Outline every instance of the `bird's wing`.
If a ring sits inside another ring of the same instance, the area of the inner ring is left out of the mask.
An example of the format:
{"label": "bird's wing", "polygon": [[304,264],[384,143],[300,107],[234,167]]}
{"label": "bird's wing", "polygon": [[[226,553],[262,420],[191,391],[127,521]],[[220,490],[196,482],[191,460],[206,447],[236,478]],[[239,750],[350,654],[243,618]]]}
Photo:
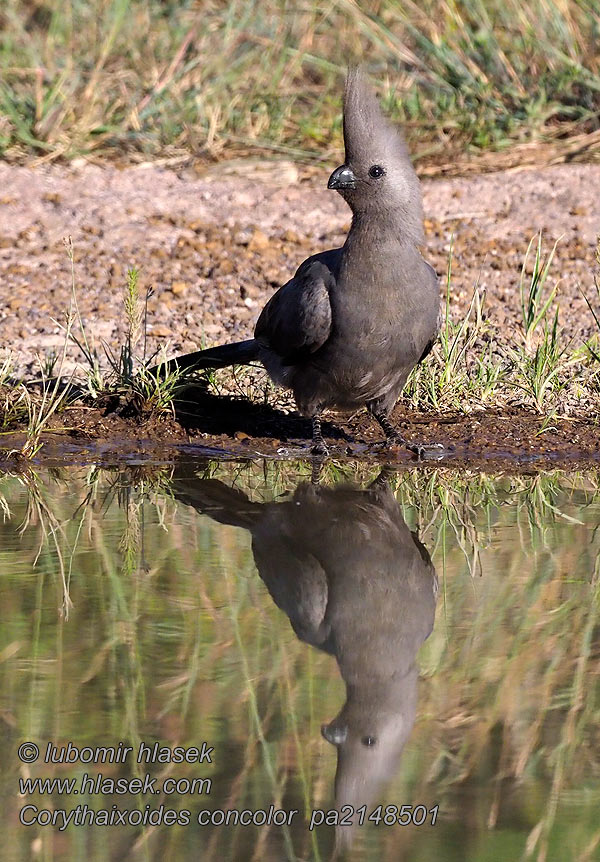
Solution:
{"label": "bird's wing", "polygon": [[259,534],[254,537],[252,548],[258,571],[276,605],[286,613],[297,636],[306,643],[327,650],[326,643],[331,630],[326,616],[329,594],[327,576],[321,564],[308,548],[302,547],[285,535],[285,529],[280,524],[280,532],[272,531],[273,522],[263,524]]}
{"label": "bird's wing", "polygon": [[[423,361],[428,356],[439,336],[442,326],[445,312],[445,308],[442,302],[440,301],[439,309],[434,333],[432,337],[426,345],[419,359],[419,363]],[[437,273],[429,264],[425,262],[431,279],[435,281],[439,281]]]}
{"label": "bird's wing", "polygon": [[260,343],[280,356],[284,362],[293,363],[319,349],[328,339],[331,331],[332,319],[330,292],[335,286],[335,270],[327,263],[328,259],[325,254],[308,259],[300,266],[294,277],[277,291],[264,307],[255,327],[255,337]]}

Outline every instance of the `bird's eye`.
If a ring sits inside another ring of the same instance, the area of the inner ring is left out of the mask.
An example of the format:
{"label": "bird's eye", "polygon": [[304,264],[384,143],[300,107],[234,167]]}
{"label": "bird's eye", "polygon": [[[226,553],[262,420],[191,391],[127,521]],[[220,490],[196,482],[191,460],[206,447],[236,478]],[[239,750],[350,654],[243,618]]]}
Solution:
{"label": "bird's eye", "polygon": [[377,741],[375,737],[371,736],[366,736],[361,739],[362,744],[368,747],[375,745]]}
{"label": "bird's eye", "polygon": [[371,178],[378,178],[382,177],[385,173],[385,169],[379,165],[374,165],[370,167],[368,173]]}

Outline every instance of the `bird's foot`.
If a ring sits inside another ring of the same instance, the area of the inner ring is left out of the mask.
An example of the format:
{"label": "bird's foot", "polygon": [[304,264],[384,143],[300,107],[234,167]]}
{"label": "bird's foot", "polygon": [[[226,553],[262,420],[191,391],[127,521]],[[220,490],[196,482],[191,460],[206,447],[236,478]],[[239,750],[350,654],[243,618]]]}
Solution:
{"label": "bird's foot", "polygon": [[315,461],[322,460],[329,456],[329,450],[323,442],[322,444],[313,444],[309,446],[281,446],[277,448],[277,454],[286,458],[305,458],[313,456]]}
{"label": "bird's foot", "polygon": [[407,448],[416,455],[419,461],[426,460],[439,460],[443,459],[447,451],[442,444],[433,443],[435,444],[407,444]]}
{"label": "bird's foot", "polygon": [[389,448],[391,447],[406,448],[411,448],[411,444],[398,432],[394,430],[394,431],[386,434],[385,446]]}
{"label": "bird's foot", "polygon": [[432,444],[410,443],[397,431],[387,436],[386,445],[389,447],[399,447],[404,448],[415,454],[418,460],[441,460],[447,452],[441,444]]}
{"label": "bird's foot", "polygon": [[444,447],[439,444],[421,444],[409,443],[395,427],[390,421],[386,414],[376,411],[372,411],[373,415],[383,429],[386,435],[386,445],[388,446],[405,448],[417,455],[418,460],[439,460],[444,457],[445,451]]}

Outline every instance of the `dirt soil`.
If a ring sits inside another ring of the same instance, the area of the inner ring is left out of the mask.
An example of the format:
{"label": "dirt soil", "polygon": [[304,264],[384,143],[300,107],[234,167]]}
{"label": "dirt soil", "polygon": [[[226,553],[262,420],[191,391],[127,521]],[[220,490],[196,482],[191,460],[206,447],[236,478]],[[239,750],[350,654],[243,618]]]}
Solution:
{"label": "dirt soil", "polygon": [[[200,174],[188,170],[178,173],[148,164],[122,170],[79,161],[70,167],[52,166],[31,169],[0,164],[0,330],[3,347],[15,352],[18,374],[32,378],[38,374],[36,355],[61,350],[64,341],[59,325],[69,304],[71,273],[63,238],[73,237],[79,309],[102,354],[101,341],[116,349],[123,332],[123,291],[127,267],[139,266],[142,287],[151,286],[148,353],[167,342],[170,355],[249,336],[262,305],[309,253],[342,243],[350,214],[340,197],[324,188],[330,165],[320,171],[301,169],[288,162],[239,162],[217,166]],[[600,165],[560,165],[541,169],[510,170],[481,176],[423,181],[426,237],[424,255],[443,274],[451,242],[454,249],[451,306],[457,316],[465,310],[476,284],[486,288],[489,318],[504,330],[516,327],[520,316],[518,282],[524,254],[531,236],[542,229],[547,250],[561,236],[552,272],[560,282],[561,323],[567,335],[579,339],[592,335],[594,324],[581,292],[591,294],[596,240],[600,227],[597,190],[600,186]],[[259,375],[248,391],[252,399],[215,397],[198,390],[192,407],[175,419],[141,426],[97,410],[69,409],[54,421],[61,438],[87,446],[86,441],[126,441],[132,452],[154,444],[198,445],[233,454],[274,454],[295,451],[311,431],[285,397],[262,405],[263,380]],[[506,458],[538,464],[600,460],[597,420],[556,420],[546,429],[542,417],[518,411],[460,416],[413,415],[401,402],[395,414],[409,438],[443,443],[453,460],[470,463]],[[364,413],[351,418],[332,417],[325,429],[336,455],[389,457],[372,446],[381,436]],[[393,453],[394,459],[410,458],[410,453]]]}

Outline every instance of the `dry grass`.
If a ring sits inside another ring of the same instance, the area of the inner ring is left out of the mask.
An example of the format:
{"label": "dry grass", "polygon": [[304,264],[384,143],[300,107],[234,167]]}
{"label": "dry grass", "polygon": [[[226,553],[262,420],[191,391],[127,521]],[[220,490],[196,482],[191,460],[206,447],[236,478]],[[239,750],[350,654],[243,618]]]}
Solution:
{"label": "dry grass", "polygon": [[293,7],[281,0],[247,3],[200,0],[161,3],[156,0],[5,0],[0,11],[0,150],[9,160],[70,158],[79,155],[114,156],[128,159],[158,157],[176,162],[191,157],[207,161],[247,153],[286,154],[299,160],[332,159],[340,149],[340,91],[347,62],[364,60],[387,110],[405,125],[415,157],[430,170],[455,170],[457,160],[477,154],[492,168],[511,163],[513,147],[520,162],[589,157],[600,152],[600,57],[597,52],[598,10],[594,0],[491,0],[425,0],[421,3],[378,0],[362,4],[347,0]]}

